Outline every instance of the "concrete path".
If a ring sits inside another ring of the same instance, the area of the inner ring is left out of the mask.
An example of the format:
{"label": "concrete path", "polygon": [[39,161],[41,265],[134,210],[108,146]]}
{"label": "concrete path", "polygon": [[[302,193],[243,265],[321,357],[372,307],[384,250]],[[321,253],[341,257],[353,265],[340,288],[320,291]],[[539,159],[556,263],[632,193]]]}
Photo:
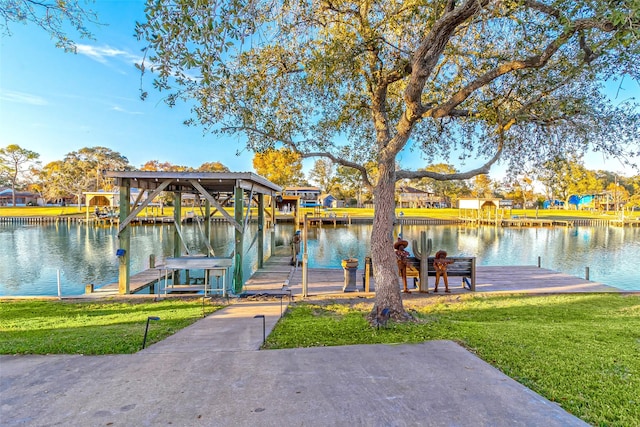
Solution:
{"label": "concrete path", "polygon": [[586,424],[503,374],[453,342],[435,341],[412,345],[365,345],[257,351],[263,340],[262,319],[255,315],[264,315],[265,334],[269,333],[280,316],[281,302],[246,302],[232,305],[209,316],[134,355],[92,356],[0,356],[0,425],[7,426],[337,426],[582,426]]}

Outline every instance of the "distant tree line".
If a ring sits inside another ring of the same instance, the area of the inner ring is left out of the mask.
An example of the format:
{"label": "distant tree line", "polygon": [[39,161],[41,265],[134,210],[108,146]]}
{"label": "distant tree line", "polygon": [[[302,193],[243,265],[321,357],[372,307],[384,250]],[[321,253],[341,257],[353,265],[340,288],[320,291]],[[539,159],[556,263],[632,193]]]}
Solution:
{"label": "distant tree line", "polygon": [[[469,197],[508,199],[525,208],[540,207],[545,200],[561,200],[568,208],[570,195],[609,194],[612,206],[633,208],[640,206],[640,175],[627,177],[603,170],[589,170],[578,160],[557,159],[546,163],[544,169],[530,171],[500,180],[493,180],[487,175],[479,175],[471,179],[442,181],[430,178],[408,179],[398,182],[398,186],[410,187],[434,194],[449,206],[456,206],[457,199]],[[30,191],[38,194],[48,204],[71,198],[77,203],[82,203],[82,193],[94,191],[111,191],[115,189],[113,181],[103,176],[106,170],[135,170],[126,157],[106,147],[87,147],[68,153],[63,159],[41,165],[38,153],[13,144],[0,149],[0,188],[12,188],[14,196],[17,191]],[[253,162],[255,172],[282,187],[295,186],[314,186],[344,202],[347,206],[359,207],[373,202],[373,195],[363,183],[358,172],[334,163],[324,158],[317,160],[306,176],[303,172],[302,157],[293,151],[275,149],[256,153]],[[205,162],[196,168],[171,163],[167,161],[150,160],[136,169],[145,171],[210,172],[230,172],[229,168],[220,162]],[[428,166],[423,170],[443,174],[454,174],[458,172],[454,165],[439,163]],[[377,174],[375,162],[365,163],[371,177]],[[171,197],[165,201],[171,203]]]}
{"label": "distant tree line", "polygon": [[[136,169],[125,156],[106,147],[87,147],[69,153],[61,160],[57,160],[42,166],[38,160],[41,155],[14,144],[0,149],[0,187],[8,187],[12,189],[14,196],[17,191],[28,191],[36,193],[47,203],[54,203],[72,198],[74,203],[82,203],[82,196],[83,192],[106,191],[114,191],[115,187],[112,179],[106,178],[104,172],[108,170],[122,171]],[[228,168],[219,162],[206,162],[197,168],[187,166],[175,165],[169,162],[161,162],[157,160],[151,160],[142,165],[138,170],[149,171],[176,171],[229,172]]]}

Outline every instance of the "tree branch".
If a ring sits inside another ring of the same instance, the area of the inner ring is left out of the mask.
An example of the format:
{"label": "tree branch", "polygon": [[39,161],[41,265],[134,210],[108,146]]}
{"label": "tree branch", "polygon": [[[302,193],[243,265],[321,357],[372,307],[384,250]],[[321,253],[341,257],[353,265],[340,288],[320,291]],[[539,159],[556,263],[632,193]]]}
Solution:
{"label": "tree branch", "polygon": [[480,167],[466,172],[449,174],[442,174],[430,171],[414,171],[400,170],[396,172],[396,181],[404,179],[411,179],[430,178],[438,181],[461,180],[469,179],[482,174],[488,174],[492,165],[501,157],[503,146],[502,139],[499,144],[496,152],[493,157]]}
{"label": "tree branch", "polygon": [[560,21],[561,15],[560,10],[547,5],[535,0],[525,0],[524,3],[525,7],[536,10],[543,13],[553,17]]}
{"label": "tree branch", "polygon": [[460,25],[475,14],[482,8],[488,4],[490,0],[467,0],[460,6],[446,12],[442,17],[435,22],[431,31],[420,43],[414,54],[412,65],[412,72],[410,80],[405,91],[404,97],[407,109],[403,119],[407,123],[398,127],[403,128],[411,128],[423,113],[421,98],[426,80],[433,71],[451,36]]}
{"label": "tree branch", "polygon": [[452,110],[463,102],[474,92],[500,77],[508,73],[525,69],[543,67],[560,48],[576,33],[589,28],[597,28],[609,32],[615,30],[613,25],[610,21],[591,19],[587,18],[576,21],[570,26],[560,35],[549,43],[539,55],[532,56],[522,60],[516,60],[508,62],[498,66],[479,77],[453,95],[449,100],[442,104],[429,109],[423,112],[422,117],[430,117],[437,118],[448,116]]}
{"label": "tree branch", "polygon": [[320,157],[325,157],[340,165],[358,170],[362,174],[363,184],[369,188],[373,187],[365,167],[357,163],[338,157],[331,153],[327,152],[305,152],[299,149],[299,145],[304,142],[297,143],[293,140],[281,138],[266,132],[252,127],[242,126],[236,127],[225,127],[220,130],[224,132],[252,132],[269,139],[279,142],[283,144],[303,158]]}
{"label": "tree branch", "polygon": [[318,157],[323,157],[327,158],[340,165],[358,170],[361,174],[363,180],[363,184],[368,187],[366,188],[372,189],[373,185],[370,181],[367,171],[365,167],[357,163],[340,158],[328,152],[318,152],[304,153],[298,151],[301,157],[305,158]]}

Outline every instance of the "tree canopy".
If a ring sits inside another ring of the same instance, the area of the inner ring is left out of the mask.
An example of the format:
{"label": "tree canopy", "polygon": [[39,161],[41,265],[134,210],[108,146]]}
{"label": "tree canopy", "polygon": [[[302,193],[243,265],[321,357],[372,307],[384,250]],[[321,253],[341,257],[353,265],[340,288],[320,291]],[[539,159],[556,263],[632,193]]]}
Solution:
{"label": "tree canopy", "polygon": [[12,190],[12,205],[16,206],[16,192],[19,188],[22,181],[27,180],[31,171],[31,167],[35,166],[40,155],[33,151],[21,147],[15,144],[11,144],[4,148],[0,148],[0,182],[6,181],[10,183]]}
{"label": "tree canopy", "polygon": [[324,159],[320,159],[315,161],[314,165],[309,173],[309,179],[314,183],[320,188],[322,192],[327,193],[331,191],[332,183],[335,177],[334,166],[331,161]]}
{"label": "tree canopy", "polygon": [[[143,73],[149,65],[155,73],[154,87],[167,93],[166,100],[171,105],[181,98],[194,103],[192,123],[218,133],[243,133],[248,148],[258,151],[284,146],[304,157],[326,157],[338,165],[359,170],[365,185],[373,188],[376,212],[371,241],[376,288],[376,307],[389,307],[396,318],[405,316],[398,287],[392,244],[395,181],[430,177],[438,180],[465,179],[487,172],[501,158],[516,169],[554,159],[568,152],[580,155],[588,148],[624,158],[638,153],[638,106],[628,103],[612,105],[602,92],[603,78],[640,78],[640,3],[636,0],[595,1],[585,0],[427,0],[282,2],[277,0],[240,3],[223,0],[208,2],[157,0],[148,2],[145,22],[137,24],[137,34],[148,41],[147,61],[139,66]],[[461,163],[474,156],[484,160],[481,167],[452,174],[396,168],[397,155],[408,148],[427,163],[437,157],[456,156]],[[370,177],[364,166],[368,160],[377,163],[377,178]]]}
{"label": "tree canopy", "polygon": [[253,160],[253,167],[257,173],[275,184],[284,187],[294,185],[299,185],[304,183],[304,176],[302,172],[302,164],[300,155],[292,150],[286,149],[268,149],[264,151],[256,153]]}
{"label": "tree canopy", "polygon": [[[82,7],[79,0],[47,0],[43,1],[29,0],[0,0],[0,31],[6,34],[11,34],[10,23],[23,24],[29,23],[39,27],[50,35],[56,41],[56,46],[70,52],[76,52],[76,44],[69,35],[69,30],[73,30],[82,38],[93,38],[92,32],[87,28],[87,23],[97,23],[97,16],[92,10]],[[87,0],[83,3],[90,3]]]}
{"label": "tree canopy", "polygon": [[42,184],[42,192],[46,199],[53,200],[73,194],[80,205],[82,199],[82,192],[103,190],[110,191],[114,190],[112,180],[103,178],[103,172],[107,170],[127,170],[131,169],[127,158],[109,148],[97,146],[98,147],[85,147],[73,152],[67,153],[62,161],[55,161],[46,165],[40,173]]}

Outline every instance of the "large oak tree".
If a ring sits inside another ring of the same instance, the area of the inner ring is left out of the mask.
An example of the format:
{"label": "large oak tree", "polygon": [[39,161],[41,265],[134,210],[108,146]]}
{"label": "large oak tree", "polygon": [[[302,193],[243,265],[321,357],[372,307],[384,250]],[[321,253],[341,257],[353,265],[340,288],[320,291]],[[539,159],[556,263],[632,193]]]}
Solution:
{"label": "large oak tree", "polygon": [[[245,135],[247,148],[257,151],[284,146],[306,157],[325,157],[340,165],[361,171],[364,184],[374,189],[375,209],[371,246],[376,286],[376,309],[388,307],[395,318],[407,318],[399,290],[393,249],[394,193],[396,180],[428,177],[440,180],[463,179],[486,173],[500,157],[514,167],[539,163],[567,152],[583,153],[588,147],[621,157],[636,149],[637,109],[629,105],[612,106],[602,94],[600,80],[617,76],[639,77],[639,0],[358,0],[256,0],[241,2],[225,0],[149,0],[145,20],[136,27],[139,38],[148,40],[147,58],[139,67],[144,73],[150,67],[155,74],[154,87],[165,92],[169,105],[182,98],[194,105],[192,123],[214,132]],[[397,155],[409,148],[427,164],[444,155],[485,159],[482,167],[446,175],[424,170],[411,171],[396,167]],[[371,177],[364,166],[369,160],[377,163],[377,177]]]}
{"label": "large oak tree", "polygon": [[73,152],[66,154],[63,160],[49,163],[42,169],[40,176],[42,191],[46,199],[53,200],[71,195],[75,196],[79,209],[82,202],[82,193],[89,191],[110,191],[114,189],[113,179],[105,178],[102,173],[106,170],[128,170],[132,169],[126,157],[108,148],[98,146],[96,147],[85,147]]}

